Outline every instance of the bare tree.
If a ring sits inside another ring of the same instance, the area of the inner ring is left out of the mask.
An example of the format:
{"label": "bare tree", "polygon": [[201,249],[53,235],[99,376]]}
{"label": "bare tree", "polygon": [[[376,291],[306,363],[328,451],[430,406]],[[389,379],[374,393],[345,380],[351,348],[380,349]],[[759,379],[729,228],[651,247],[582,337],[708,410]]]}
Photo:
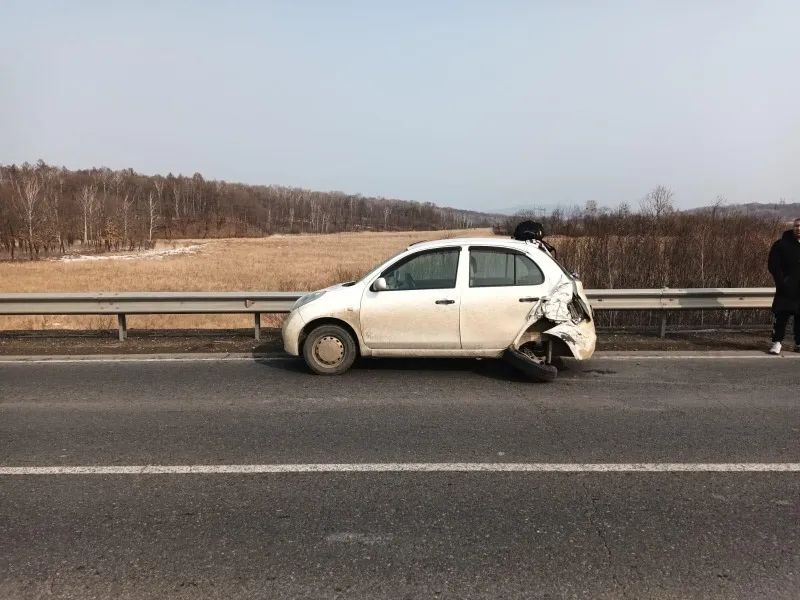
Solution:
{"label": "bare tree", "polygon": [[384,222],[384,230],[388,230],[388,219],[391,213],[392,206],[391,208],[391,206],[387,204],[384,208],[383,212]]}
{"label": "bare tree", "polygon": [[320,206],[319,201],[312,197],[309,202],[310,206],[310,225],[312,233],[318,233],[320,228],[316,227],[320,217]]}
{"label": "bare tree", "polygon": [[44,200],[49,217],[49,238],[46,243],[57,244],[59,252],[64,253],[65,251],[63,231],[64,227],[62,205],[64,195],[63,190],[65,182],[65,174],[61,170],[55,169],[49,170],[44,178]]}
{"label": "bare tree", "polygon": [[181,213],[180,208],[180,203],[182,192],[180,181],[176,179],[172,186],[173,197],[174,203],[174,216],[176,221],[179,221]]}
{"label": "bare tree", "polygon": [[105,203],[107,200],[107,187],[114,179],[115,174],[107,167],[103,167],[97,172],[96,176],[97,180],[102,187],[103,195],[103,202]]}
{"label": "bare tree", "polygon": [[[156,206],[159,210],[159,211],[163,209],[163,197],[165,184],[164,180],[161,176],[157,176],[153,178],[153,185],[155,189],[157,202],[154,206]],[[148,198],[148,209],[153,205],[151,200]],[[151,233],[152,231],[152,225],[154,217],[151,216],[150,220],[151,226]],[[167,229],[169,234],[169,227],[167,223]]]}
{"label": "bare tree", "polygon": [[14,235],[14,228],[15,216],[12,207],[11,196],[6,196],[6,187],[5,182],[10,180],[10,176],[0,167],[0,247],[4,246],[8,249],[12,262],[15,257],[15,253],[16,241]]}
{"label": "bare tree", "polygon": [[108,186],[113,182],[114,174],[108,167],[102,167],[95,175],[98,188],[102,187],[102,196],[95,199],[93,206],[92,218],[90,221],[90,237],[94,239],[99,239],[103,232],[105,223],[107,219],[108,203]]}
{"label": "bare tree", "polygon": [[148,194],[148,204],[147,204],[149,224],[149,230],[148,241],[152,243],[153,237],[154,226],[158,215],[158,203],[152,191]]}
{"label": "bare tree", "polygon": [[38,173],[30,169],[24,169],[14,183],[19,199],[28,234],[27,240],[30,258],[33,259],[35,221],[37,217],[37,211],[41,198],[42,181]]}
{"label": "bare tree", "polygon": [[722,195],[718,195],[715,200],[712,206],[711,212],[712,218],[716,218],[718,212],[720,212],[727,204],[727,199]]}
{"label": "bare tree", "polygon": [[78,198],[79,203],[82,209],[84,226],[83,243],[84,247],[89,243],[89,223],[90,217],[94,214],[96,202],[97,188],[94,183],[89,185],[84,185]]}
{"label": "bare tree", "polygon": [[156,176],[153,180],[153,184],[156,191],[157,197],[159,201],[163,201],[164,181],[160,176]]}
{"label": "bare tree", "polygon": [[642,213],[658,220],[674,211],[673,200],[673,192],[667,187],[662,185],[658,185],[645,196],[641,201],[641,207]]}
{"label": "bare tree", "polygon": [[123,245],[128,239],[130,211],[135,202],[135,198],[133,198],[129,192],[125,192],[123,195],[119,206],[123,225],[123,240],[122,238]]}
{"label": "bare tree", "polygon": [[118,197],[120,194],[120,189],[125,181],[125,177],[123,171],[114,171],[111,178],[114,188],[115,193]]}

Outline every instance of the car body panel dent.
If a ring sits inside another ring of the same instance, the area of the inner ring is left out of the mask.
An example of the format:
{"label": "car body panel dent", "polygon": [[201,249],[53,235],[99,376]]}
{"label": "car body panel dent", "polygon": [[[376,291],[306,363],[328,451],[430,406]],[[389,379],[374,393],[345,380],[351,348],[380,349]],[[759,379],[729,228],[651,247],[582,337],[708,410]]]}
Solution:
{"label": "car body panel dent", "polygon": [[524,343],[535,339],[530,330],[535,324],[544,319],[555,324],[553,327],[543,330],[540,334],[551,336],[563,341],[570,350],[574,358],[581,360],[587,360],[593,355],[596,344],[596,336],[590,314],[585,314],[583,318],[575,318],[569,304],[576,300],[588,304],[573,284],[568,278],[562,277],[559,281],[550,295],[541,299],[530,311],[524,325],[518,334],[512,346],[518,350]]}

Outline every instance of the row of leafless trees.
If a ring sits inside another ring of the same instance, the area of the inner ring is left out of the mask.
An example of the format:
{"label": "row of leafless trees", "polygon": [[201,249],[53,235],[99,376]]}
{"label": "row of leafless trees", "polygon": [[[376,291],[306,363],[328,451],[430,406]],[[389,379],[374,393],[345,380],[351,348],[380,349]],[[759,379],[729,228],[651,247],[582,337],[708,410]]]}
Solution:
{"label": "row of leafless trees", "polygon": [[[672,191],[660,185],[644,198],[636,214],[625,204],[614,210],[600,209],[593,203],[566,212],[557,210],[545,217],[522,213],[496,227],[496,232],[510,235],[521,218],[531,218],[543,223],[547,239],[556,247],[558,259],[568,268],[578,272],[585,288],[663,288],[768,287],[774,285],[767,269],[767,257],[771,245],[790,225],[779,218],[720,210],[725,200],[719,197],[706,211],[689,213],[674,210],[672,203]],[[770,317],[762,311],[737,311],[676,312],[669,317],[676,323],[690,326],[768,323]],[[601,325],[644,325],[654,323],[657,314],[612,314],[603,312],[599,314]]]}
{"label": "row of leafless trees", "polygon": [[[711,205],[701,210],[686,212],[676,210],[674,206],[674,193],[667,186],[659,185],[654,188],[639,201],[638,210],[634,210],[628,202],[622,202],[616,208],[600,207],[597,202],[589,200],[585,205],[554,209],[548,213],[533,211],[521,211],[512,216],[507,217],[493,227],[496,234],[510,235],[517,223],[526,218],[542,223],[547,235],[557,235],[574,237],[610,234],[615,235],[635,235],[642,232],[653,232],[658,230],[663,234],[679,226],[684,227],[688,223],[691,228],[695,223],[708,222],[708,219],[694,217],[711,217],[713,223],[715,218],[740,213],[730,210],[724,197],[718,196]],[[754,216],[758,222],[771,227],[776,222],[763,212]]]}
{"label": "row of leafless trees", "polygon": [[192,176],[145,176],[130,169],[117,171],[104,168],[74,171],[50,166],[41,161],[36,164],[0,166],[0,248],[13,258],[21,252],[32,258],[55,252],[65,252],[80,241],[83,252],[88,248],[98,251],[147,246],[157,239],[258,236],[280,233],[327,233],[368,230],[439,230],[490,226],[496,221],[490,214],[438,207],[430,204],[275,186],[252,186],[205,180],[198,172]]}

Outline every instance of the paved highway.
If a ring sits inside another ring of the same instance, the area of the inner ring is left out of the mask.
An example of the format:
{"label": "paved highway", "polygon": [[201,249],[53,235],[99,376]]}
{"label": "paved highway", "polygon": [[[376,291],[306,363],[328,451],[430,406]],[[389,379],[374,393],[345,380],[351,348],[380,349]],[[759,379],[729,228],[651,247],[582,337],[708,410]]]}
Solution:
{"label": "paved highway", "polygon": [[[602,358],[567,368],[553,384],[531,384],[494,362],[383,361],[366,364],[337,379],[308,376],[296,360],[253,360],[0,363],[0,598],[423,598],[800,598],[800,471],[800,451],[800,356],[744,358]],[[169,467],[158,474],[113,473],[111,468],[148,466]],[[214,465],[220,473],[182,473],[178,467]],[[411,469],[405,472],[353,472],[382,465]],[[94,474],[76,474],[67,467],[102,467]],[[643,462],[662,472],[635,472]],[[503,472],[503,465],[540,470]],[[333,463],[328,472],[301,472]],[[609,462],[628,471],[603,471]],[[452,467],[492,470],[447,472]]]}

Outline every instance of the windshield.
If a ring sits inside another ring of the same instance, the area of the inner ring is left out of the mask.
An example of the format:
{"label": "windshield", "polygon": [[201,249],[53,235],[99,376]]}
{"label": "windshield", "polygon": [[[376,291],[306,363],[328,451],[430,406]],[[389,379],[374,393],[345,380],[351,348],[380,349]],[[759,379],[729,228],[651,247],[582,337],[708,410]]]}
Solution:
{"label": "windshield", "polygon": [[407,252],[408,248],[403,248],[380,263],[376,265],[365,274],[362,278],[358,280],[359,283],[364,281],[369,278],[375,273],[377,272],[387,264],[393,261],[397,258],[403,254]]}

